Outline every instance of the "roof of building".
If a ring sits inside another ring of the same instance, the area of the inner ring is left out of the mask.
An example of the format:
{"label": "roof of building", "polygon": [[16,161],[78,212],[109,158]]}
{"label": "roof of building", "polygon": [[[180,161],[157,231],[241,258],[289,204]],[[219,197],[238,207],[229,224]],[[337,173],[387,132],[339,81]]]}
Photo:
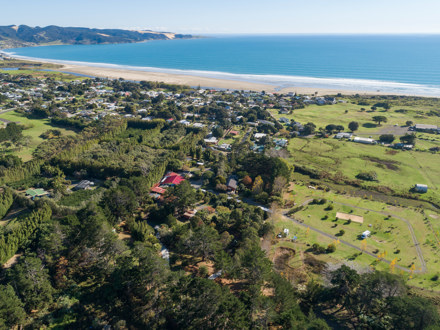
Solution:
{"label": "roof of building", "polygon": [[85,189],[91,185],[94,185],[94,183],[90,181],[86,180],[83,180],[74,187],[77,189]]}
{"label": "roof of building", "polygon": [[417,129],[434,129],[434,130],[438,128],[436,125],[426,124],[416,124],[415,127]]}
{"label": "roof of building", "polygon": [[172,172],[171,172],[167,174],[161,182],[162,184],[177,185],[181,183],[181,182],[185,180],[183,177],[176,173]]}
{"label": "roof of building", "polygon": [[49,193],[42,189],[28,189],[27,191],[26,189],[26,194],[32,196],[30,197],[35,197],[47,195]]}
{"label": "roof of building", "polygon": [[233,178],[230,178],[227,183],[227,187],[229,188],[236,189],[237,187],[237,180]]}
{"label": "roof of building", "polygon": [[375,140],[371,138],[355,137],[353,140],[353,141],[358,142],[366,142],[373,143]]}
{"label": "roof of building", "polygon": [[166,191],[166,189],[159,187],[159,184],[156,184],[156,185],[152,187],[151,192],[159,194],[164,194]]}

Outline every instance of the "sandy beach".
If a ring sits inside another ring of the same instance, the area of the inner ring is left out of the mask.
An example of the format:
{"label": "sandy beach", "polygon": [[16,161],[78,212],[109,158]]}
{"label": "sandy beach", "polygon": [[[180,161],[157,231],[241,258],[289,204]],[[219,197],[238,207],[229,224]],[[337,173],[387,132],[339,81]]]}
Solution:
{"label": "sandy beach", "polygon": [[357,91],[330,89],[326,89],[311,87],[293,87],[281,88],[274,85],[257,83],[235,80],[218,79],[184,74],[174,74],[158,72],[153,72],[134,70],[79,65],[64,64],[60,71],[71,72],[91,76],[115,79],[122,78],[128,80],[132,80],[139,81],[143,80],[148,81],[154,81],[180,85],[187,85],[192,87],[213,88],[236,90],[248,90],[255,91],[278,92],[282,93],[295,92],[301,94],[311,95],[317,93],[317,95],[334,95],[340,93],[347,95],[362,94],[376,95],[388,93],[365,91]]}
{"label": "sandy beach", "polygon": [[141,81],[143,80],[195,87],[233,90],[260,91],[282,93],[287,93],[292,92],[304,95],[314,95],[318,96],[329,95],[336,95],[340,93],[344,95],[391,95],[428,96],[419,94],[387,92],[366,90],[348,90],[337,86],[333,89],[329,88],[294,86],[285,87],[272,84],[266,84],[240,80],[215,78],[202,76],[198,76],[193,74],[179,74],[139,70],[124,68],[115,68],[86,64],[69,64],[48,60],[33,60],[26,58],[25,60],[31,62],[56,64],[62,66],[58,70],[63,72],[74,73],[89,76],[113,79],[117,79],[122,78],[126,80]]}

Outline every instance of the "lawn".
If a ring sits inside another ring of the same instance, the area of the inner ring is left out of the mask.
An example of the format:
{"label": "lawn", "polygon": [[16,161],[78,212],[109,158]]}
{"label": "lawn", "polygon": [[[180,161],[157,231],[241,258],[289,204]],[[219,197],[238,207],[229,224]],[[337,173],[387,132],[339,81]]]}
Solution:
{"label": "lawn", "polygon": [[[311,189],[301,183],[291,185],[291,191],[285,194],[285,199],[294,200],[298,205],[308,200],[325,198],[327,202],[323,205],[309,205],[294,215],[296,219],[304,220],[304,223],[333,235],[337,234],[342,228],[346,232],[339,238],[361,247],[361,241],[358,236],[365,230],[369,230],[373,233],[367,240],[366,250],[373,252],[378,249],[380,253],[386,251],[388,260],[397,259],[397,264],[406,267],[410,266],[413,261],[417,269],[420,269],[420,263],[406,223],[398,218],[404,218],[410,222],[421,248],[428,269],[427,273],[414,275],[410,282],[416,286],[436,288],[438,284],[429,279],[440,273],[440,267],[438,263],[440,250],[440,213],[407,207],[398,207],[364,198],[353,197],[324,191]],[[298,243],[283,241],[282,244],[288,244],[295,249],[309,250],[313,242],[324,246],[336,242],[311,230],[307,233],[305,228],[284,217],[274,215],[275,233],[281,232],[285,228],[289,228],[290,232],[289,237],[298,236]],[[373,266],[383,270],[390,270],[390,266],[368,255],[358,255],[358,251],[339,243],[336,252],[316,256],[325,262],[354,262],[363,267]],[[364,217],[364,223],[360,224],[343,220],[335,220],[336,211],[358,215]],[[325,211],[325,207],[332,203],[334,210]],[[328,219],[322,220],[326,214]],[[277,243],[273,248],[277,247],[281,243]],[[409,274],[404,275],[409,279]]]}
{"label": "lawn", "polygon": [[[379,134],[385,127],[397,125],[400,126],[405,126],[407,121],[413,121],[414,123],[440,125],[440,117],[427,115],[431,108],[427,107],[403,106],[392,107],[389,111],[384,111],[381,107],[374,111],[369,110],[370,106],[364,106],[348,103],[338,103],[334,105],[311,105],[307,106],[303,109],[299,109],[293,110],[292,114],[286,115],[279,114],[277,109],[269,110],[273,117],[277,119],[283,117],[297,121],[303,124],[310,122],[314,123],[318,128],[327,126],[328,124],[341,125],[348,131],[348,125],[351,121],[355,121],[359,123],[359,129],[355,133],[366,134]],[[372,120],[372,116],[384,116],[388,119],[387,124],[378,127]],[[360,111],[361,108],[365,108],[365,111]]]}
{"label": "lawn", "polygon": [[371,182],[367,181],[362,182],[367,186],[385,186],[402,193],[406,193],[417,183],[429,185],[429,192],[422,197],[425,199],[430,199],[436,202],[440,202],[440,155],[428,152],[408,151],[399,151],[395,152],[391,149],[380,145],[366,145],[352,142],[333,139],[309,138],[294,138],[289,141],[288,149],[291,155],[288,160],[293,164],[304,165],[321,171],[325,171],[333,175],[339,172],[350,179],[355,179],[360,172],[373,171],[377,173],[378,181]]}
{"label": "lawn", "polygon": [[84,77],[68,73],[65,73],[57,71],[46,71],[49,69],[37,70],[32,70],[28,69],[22,70],[1,70],[0,68],[0,73],[7,74],[14,76],[19,75],[29,75],[39,79],[51,78],[62,81],[69,82],[67,81],[80,80],[89,79],[88,77]]}
{"label": "lawn", "polygon": [[10,151],[12,150],[6,151],[12,153],[22,158],[24,162],[32,159],[32,153],[40,143],[44,141],[40,136],[41,134],[50,129],[57,129],[61,131],[62,135],[72,135],[76,134],[74,130],[69,130],[52,126],[49,119],[30,119],[21,114],[14,111],[0,114],[0,118],[8,120],[13,122],[17,122],[26,127],[30,127],[23,131],[23,136],[29,136],[31,140],[28,146],[18,150]]}

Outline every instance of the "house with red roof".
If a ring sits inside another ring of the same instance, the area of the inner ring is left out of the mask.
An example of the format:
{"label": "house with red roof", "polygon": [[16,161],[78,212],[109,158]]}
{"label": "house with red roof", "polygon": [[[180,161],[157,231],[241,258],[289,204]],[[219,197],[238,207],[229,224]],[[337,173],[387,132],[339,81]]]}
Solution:
{"label": "house with red roof", "polygon": [[165,185],[174,186],[179,185],[182,181],[186,180],[183,177],[176,173],[172,172],[168,172],[164,177],[160,183],[160,185]]}

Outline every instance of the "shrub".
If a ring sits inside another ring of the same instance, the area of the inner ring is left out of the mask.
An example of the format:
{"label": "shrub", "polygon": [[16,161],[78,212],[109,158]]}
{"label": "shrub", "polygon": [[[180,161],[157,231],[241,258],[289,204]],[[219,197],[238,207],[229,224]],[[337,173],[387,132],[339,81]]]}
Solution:
{"label": "shrub", "polygon": [[326,250],[328,253],[332,253],[336,251],[336,245],[332,243],[330,244],[329,244]]}
{"label": "shrub", "polygon": [[355,177],[361,180],[370,181],[377,181],[377,173],[373,171],[369,171],[371,172],[362,172],[360,173]]}
{"label": "shrub", "polygon": [[325,209],[326,211],[330,211],[334,209],[334,205],[333,204],[329,204]]}

